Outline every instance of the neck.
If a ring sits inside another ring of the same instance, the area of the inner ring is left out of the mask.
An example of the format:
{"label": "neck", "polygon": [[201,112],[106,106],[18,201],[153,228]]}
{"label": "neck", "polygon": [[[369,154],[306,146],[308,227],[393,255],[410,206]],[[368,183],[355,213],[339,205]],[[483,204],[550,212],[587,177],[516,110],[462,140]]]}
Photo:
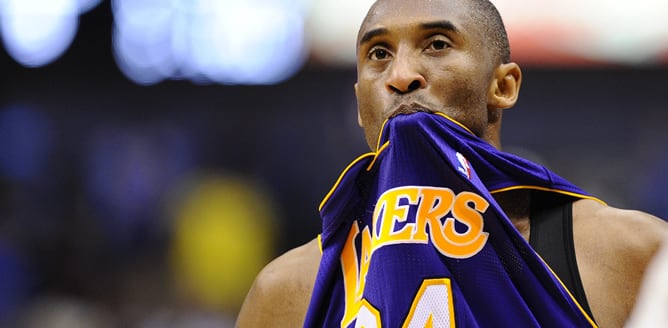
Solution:
{"label": "neck", "polygon": [[502,110],[498,109],[489,109],[488,112],[488,121],[486,127],[483,131],[481,137],[483,139],[489,143],[494,147],[499,150],[501,150],[501,142],[500,138],[501,132],[501,126]]}

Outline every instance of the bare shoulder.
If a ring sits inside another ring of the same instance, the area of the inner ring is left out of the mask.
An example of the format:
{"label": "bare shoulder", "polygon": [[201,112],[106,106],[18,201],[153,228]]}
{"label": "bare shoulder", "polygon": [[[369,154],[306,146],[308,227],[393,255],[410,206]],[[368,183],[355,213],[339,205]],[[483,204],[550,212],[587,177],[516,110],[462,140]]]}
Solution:
{"label": "bare shoulder", "polygon": [[296,327],[302,325],[310,299],[321,256],[317,239],[312,240],[281,255],[265,266],[257,276],[253,285],[248,293],[237,318],[236,326],[240,328],[253,327]]}
{"label": "bare shoulder", "polygon": [[656,252],[662,243],[668,236],[668,223],[660,218],[641,211],[621,209],[608,206],[592,200],[581,200],[573,203],[573,226],[576,249],[579,263],[580,257],[584,259],[608,261],[604,264],[610,266],[611,262],[633,268],[626,276],[636,279],[636,275],[641,275],[647,263]]}
{"label": "bare shoulder", "polygon": [[573,203],[574,228],[587,237],[595,238],[597,243],[602,243],[609,247],[624,247],[631,251],[636,252],[645,250],[653,254],[668,235],[668,223],[657,217],[641,211],[621,209],[605,205],[595,201],[586,199]]}
{"label": "bare shoulder", "polygon": [[586,295],[595,318],[601,327],[622,326],[634,304],[643,275],[648,264],[663,242],[668,236],[668,223],[658,217],[636,210],[628,210],[611,207],[592,200],[581,200],[573,203],[573,231],[577,262]]}

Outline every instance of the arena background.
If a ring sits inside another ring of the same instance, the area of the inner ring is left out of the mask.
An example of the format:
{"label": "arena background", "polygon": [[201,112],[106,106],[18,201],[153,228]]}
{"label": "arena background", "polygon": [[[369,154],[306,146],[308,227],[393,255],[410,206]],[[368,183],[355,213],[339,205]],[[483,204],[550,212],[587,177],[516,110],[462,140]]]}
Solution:
{"label": "arena background", "polygon": [[[0,3],[3,47],[0,56],[0,322],[6,326],[41,327],[193,327],[230,326],[256,271],[273,257],[314,237],[321,230],[317,207],[342,170],[352,159],[368,150],[357,125],[354,93],[354,33],[370,1],[248,1],[241,4],[230,1],[15,1]],[[642,0],[624,8],[595,0],[573,2],[503,1],[497,3],[507,22],[515,58],[524,68],[524,81],[519,104],[504,115],[503,148],[539,162],[617,207],[637,208],[668,219],[668,123],[668,22],[668,7],[661,1]],[[71,37],[52,51],[37,43],[55,40],[58,27]],[[56,13],[55,4],[62,5],[71,24],[45,20]],[[38,21],[46,22],[46,31],[21,32]],[[198,37],[195,31],[209,31]]]}

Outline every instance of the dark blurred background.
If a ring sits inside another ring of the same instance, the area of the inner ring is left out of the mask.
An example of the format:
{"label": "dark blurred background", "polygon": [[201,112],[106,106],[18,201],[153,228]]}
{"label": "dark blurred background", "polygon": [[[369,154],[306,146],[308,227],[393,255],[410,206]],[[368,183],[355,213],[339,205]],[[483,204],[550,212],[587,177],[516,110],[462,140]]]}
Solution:
{"label": "dark blurred background", "polygon": [[[277,9],[276,2],[250,0],[246,7],[235,9],[261,21],[278,23],[283,29],[271,29],[269,24],[248,37],[256,43],[248,45],[230,36],[253,29],[233,22],[226,25],[230,32],[207,35],[213,45],[202,48],[203,54],[236,46],[244,50],[224,58],[202,59],[191,63],[183,58],[183,49],[200,49],[178,33],[161,38],[159,30],[150,28],[170,23],[196,28],[204,15],[184,1],[78,1],[89,5],[73,15],[76,23],[70,42],[60,53],[45,58],[45,50],[33,46],[36,31],[30,42],[12,44],[9,32],[49,16],[33,9],[67,2],[5,1],[0,8],[3,46],[0,52],[0,324],[9,327],[230,327],[257,270],[280,253],[310,240],[321,231],[317,207],[342,170],[353,158],[368,151],[356,119],[353,85],[356,79],[354,63],[346,53],[354,52],[354,32],[370,1],[361,5],[340,2],[341,9],[359,11],[350,18],[353,36],[336,25],[325,25],[333,2],[285,1],[288,9]],[[503,148],[545,165],[616,207],[635,208],[668,219],[668,26],[656,53],[623,53],[617,57],[568,52],[557,46],[546,50],[529,37],[522,22],[508,26],[516,58],[524,67],[524,81],[519,104],[504,116]],[[125,54],[120,49],[143,44],[140,38],[122,42],[122,34],[135,35],[119,25],[121,12],[145,11],[128,19],[142,35],[163,48],[137,48]],[[343,45],[319,40],[313,33],[339,27],[348,38]],[[262,74],[282,63],[293,63],[265,79]],[[32,21],[18,22],[10,13],[25,11]],[[234,64],[234,60],[261,55],[258,63]],[[554,28],[535,32],[554,41]],[[500,1],[500,9],[517,7],[516,2]],[[294,27],[298,32],[296,42],[285,37]],[[285,22],[294,22],[295,12],[304,20],[296,27]],[[217,22],[199,28],[215,32]],[[232,60],[225,70],[214,64]],[[239,13],[222,10],[228,17],[239,17]],[[193,1],[201,7],[214,2]]]}

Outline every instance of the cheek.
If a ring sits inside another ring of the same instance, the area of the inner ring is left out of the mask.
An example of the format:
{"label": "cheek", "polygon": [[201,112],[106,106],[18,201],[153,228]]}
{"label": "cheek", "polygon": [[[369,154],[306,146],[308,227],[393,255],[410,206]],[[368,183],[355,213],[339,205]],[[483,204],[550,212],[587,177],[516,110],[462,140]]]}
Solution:
{"label": "cheek", "polygon": [[449,72],[442,75],[451,77],[441,83],[438,91],[442,100],[450,115],[473,131],[477,134],[481,133],[487,122],[487,107],[486,102],[487,96],[487,87],[480,82],[479,72],[467,70],[456,73]]}
{"label": "cheek", "polygon": [[357,97],[357,104],[360,117],[366,140],[370,148],[374,149],[376,145],[378,136],[380,132],[380,128],[383,118],[382,119],[383,106],[382,102],[373,90],[374,89],[373,85],[366,85],[360,84],[358,88]]}
{"label": "cheek", "polygon": [[365,125],[372,124],[379,119],[381,115],[383,110],[383,106],[382,102],[377,95],[377,91],[373,85],[368,83],[366,84],[360,84],[357,95],[357,99],[358,109],[363,122]]}
{"label": "cheek", "polygon": [[482,108],[486,107],[485,102],[484,92],[481,92],[481,86],[475,84],[475,81],[469,81],[471,80],[459,83],[458,84],[452,96],[453,97],[452,102],[458,105],[458,107],[466,109],[466,114],[477,117]]}

